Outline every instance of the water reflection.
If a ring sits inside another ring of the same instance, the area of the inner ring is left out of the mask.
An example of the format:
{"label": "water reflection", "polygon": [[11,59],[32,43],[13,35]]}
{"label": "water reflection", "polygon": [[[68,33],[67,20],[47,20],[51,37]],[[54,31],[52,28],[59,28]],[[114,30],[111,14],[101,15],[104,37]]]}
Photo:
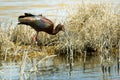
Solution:
{"label": "water reflection", "polygon": [[[86,59],[86,62],[84,67],[83,64],[83,59],[81,58],[79,58],[74,61],[74,65],[72,66],[72,70],[69,69],[66,63],[67,63],[65,58],[57,57],[51,60],[49,59],[50,60],[45,60],[43,63],[38,65],[37,67],[37,71],[30,71],[33,66],[33,64],[29,64],[28,62],[25,68],[25,72],[23,76],[24,79],[27,80],[25,79],[36,80],[47,80],[45,79],[54,80],[59,79],[59,80],[63,79],[61,80],[70,80],[68,79],[75,80],[80,80],[78,79],[83,80],[107,80],[112,79],[119,80],[120,77],[119,76],[118,71],[116,67],[117,67],[117,65],[113,65],[110,70],[111,70],[109,75],[108,72],[104,73],[104,74],[102,73],[100,64],[99,59],[98,57],[94,58],[96,57]],[[18,63],[10,62],[11,63],[2,62],[1,66],[0,67],[0,79],[4,79],[9,80],[9,79],[13,80],[17,80],[20,79],[20,66],[18,66],[22,63]]]}
{"label": "water reflection", "polygon": [[14,63],[2,63],[2,66],[0,66],[0,78],[1,80],[4,79],[8,79],[6,80],[13,79],[19,79],[19,65],[17,65]]}

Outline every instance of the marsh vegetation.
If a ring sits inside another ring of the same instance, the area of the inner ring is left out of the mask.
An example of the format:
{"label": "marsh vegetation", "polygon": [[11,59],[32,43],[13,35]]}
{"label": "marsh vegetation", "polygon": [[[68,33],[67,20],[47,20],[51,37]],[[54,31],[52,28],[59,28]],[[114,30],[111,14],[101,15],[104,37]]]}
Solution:
{"label": "marsh vegetation", "polygon": [[[106,4],[83,4],[77,6],[76,9],[75,13],[70,14],[63,23],[69,36],[69,40],[67,40],[65,35],[61,32],[60,34],[54,35],[50,35],[43,32],[40,32],[38,37],[42,46],[43,51],[40,51],[40,47],[33,43],[31,38],[35,33],[35,29],[34,31],[31,27],[24,25],[19,25],[13,26],[13,22],[11,20],[10,22],[6,24],[1,22],[0,29],[0,59],[3,60],[10,62],[13,61],[17,62],[21,61],[22,63],[20,64],[21,72],[20,70],[21,76],[25,75],[24,74],[24,70],[27,65],[27,61],[32,62],[33,66],[31,69],[33,71],[37,71],[36,66],[40,63],[45,59],[52,58],[56,56],[57,55],[61,55],[64,57],[69,54],[71,49],[73,52],[73,57],[74,59],[79,56],[79,58],[89,57],[93,56],[94,57],[100,57],[101,61],[101,64],[106,67],[110,67],[109,63],[112,63],[111,60],[114,61],[114,57],[119,55],[120,36],[120,15],[118,10],[116,10],[117,8],[110,6],[112,5]],[[71,13],[71,9],[67,11],[69,12],[67,13]],[[20,78],[22,80],[22,77]]]}
{"label": "marsh vegetation", "polygon": [[[67,32],[70,38],[70,41],[72,45],[72,48],[74,52],[74,54],[82,55],[84,51],[87,51],[91,56],[92,52],[98,52],[94,54],[96,55],[101,52],[100,51],[100,50],[103,45],[105,41],[108,44],[106,45],[110,50],[117,49],[118,49],[118,42],[120,38],[120,15],[115,13],[117,13],[117,11],[113,9],[110,5],[106,4],[82,4],[84,5],[79,5],[78,4],[76,13],[73,14],[68,16],[67,20],[63,22]],[[32,41],[31,38],[35,33],[35,31],[31,28],[29,26],[23,25],[16,25],[14,28],[12,25],[13,22],[10,22],[6,24],[2,24],[2,22],[1,21],[0,34],[0,50],[3,55],[6,53],[11,54],[19,54],[19,51],[25,48],[30,48],[28,47],[34,48],[29,50],[34,51],[35,48],[39,50],[37,46],[30,41]],[[68,46],[66,38],[63,33],[53,36],[47,34],[43,32],[40,32],[39,35],[39,40],[40,40],[42,44],[41,44],[48,53],[52,53],[52,52],[48,52],[52,50],[53,52],[54,53],[58,54],[63,54],[63,55],[67,53],[67,46]],[[18,51],[17,53],[14,52]],[[2,26],[3,25],[5,26]]]}

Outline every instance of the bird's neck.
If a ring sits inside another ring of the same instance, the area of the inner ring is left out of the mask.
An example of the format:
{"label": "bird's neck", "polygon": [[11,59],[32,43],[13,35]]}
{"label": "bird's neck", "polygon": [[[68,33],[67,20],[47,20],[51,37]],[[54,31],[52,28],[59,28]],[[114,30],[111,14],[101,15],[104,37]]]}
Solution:
{"label": "bird's neck", "polygon": [[52,35],[56,35],[60,30],[59,31],[59,26],[55,26],[57,27],[54,29],[53,28]]}

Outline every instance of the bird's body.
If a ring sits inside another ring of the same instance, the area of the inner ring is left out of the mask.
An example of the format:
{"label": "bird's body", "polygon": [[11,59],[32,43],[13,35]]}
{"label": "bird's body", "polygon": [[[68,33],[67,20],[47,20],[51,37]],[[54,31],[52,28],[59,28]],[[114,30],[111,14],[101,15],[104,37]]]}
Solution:
{"label": "bird's body", "polygon": [[58,33],[60,31],[64,31],[65,30],[63,25],[59,24],[57,25],[55,29],[54,28],[54,23],[52,21],[41,15],[34,15],[29,13],[25,13],[24,15],[19,16],[18,20],[19,22],[19,24],[23,24],[31,26],[37,33],[36,36],[36,40],[37,42],[37,37],[39,32],[42,31],[43,31],[49,34],[54,35]]}
{"label": "bird's body", "polygon": [[52,21],[41,15],[34,15],[29,13],[25,13],[25,15],[21,16],[20,15],[18,19],[20,23],[18,24],[22,24],[29,25],[30,26],[38,32],[41,31],[43,31],[49,34],[54,35],[58,33],[59,31],[64,30],[64,29],[63,25],[59,24],[57,25],[55,29],[54,28],[54,23]]}

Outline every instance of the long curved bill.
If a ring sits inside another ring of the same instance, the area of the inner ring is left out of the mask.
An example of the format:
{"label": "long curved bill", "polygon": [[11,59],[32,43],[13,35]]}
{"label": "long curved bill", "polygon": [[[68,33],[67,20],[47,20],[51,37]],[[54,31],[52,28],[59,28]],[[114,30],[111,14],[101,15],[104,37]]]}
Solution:
{"label": "long curved bill", "polygon": [[66,32],[66,30],[63,26],[62,31],[65,32]]}

